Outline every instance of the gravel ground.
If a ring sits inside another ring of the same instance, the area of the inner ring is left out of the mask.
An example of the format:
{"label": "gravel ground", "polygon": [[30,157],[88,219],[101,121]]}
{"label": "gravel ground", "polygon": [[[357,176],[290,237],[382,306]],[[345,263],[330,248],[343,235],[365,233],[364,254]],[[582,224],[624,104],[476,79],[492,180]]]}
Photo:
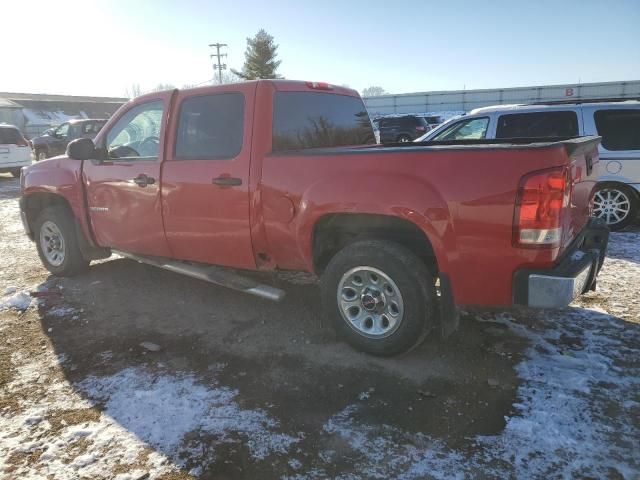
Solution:
{"label": "gravel ground", "polygon": [[0,479],[95,479],[280,478],[303,479],[338,478],[640,478],[640,227],[612,235],[609,253],[597,288],[568,309],[541,311],[464,311],[460,333],[444,342],[432,338],[410,353],[390,360],[359,354],[338,340],[331,328],[323,324],[315,280],[303,275],[283,275],[274,281],[289,294],[283,303],[275,304],[120,258],[95,263],[84,275],[66,280],[50,277],[39,262],[34,246],[23,234],[18,215],[18,182],[0,175]]}

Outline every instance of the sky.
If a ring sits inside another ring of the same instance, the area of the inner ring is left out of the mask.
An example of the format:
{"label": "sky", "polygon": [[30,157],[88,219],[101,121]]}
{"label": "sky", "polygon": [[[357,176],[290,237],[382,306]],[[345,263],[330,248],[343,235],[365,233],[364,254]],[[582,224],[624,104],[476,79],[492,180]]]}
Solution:
{"label": "sky", "polygon": [[2,48],[0,58],[0,91],[103,96],[125,96],[137,83],[144,92],[161,83],[178,86],[204,84],[214,77],[209,43],[228,43],[226,62],[231,68],[242,69],[247,38],[263,28],[275,37],[281,62],[279,73],[289,79],[325,81],[361,90],[376,85],[391,93],[488,88],[640,79],[640,0],[573,0],[416,1],[412,2],[327,0],[317,2],[248,0],[225,1],[68,0],[63,2],[2,0],[0,6]]}

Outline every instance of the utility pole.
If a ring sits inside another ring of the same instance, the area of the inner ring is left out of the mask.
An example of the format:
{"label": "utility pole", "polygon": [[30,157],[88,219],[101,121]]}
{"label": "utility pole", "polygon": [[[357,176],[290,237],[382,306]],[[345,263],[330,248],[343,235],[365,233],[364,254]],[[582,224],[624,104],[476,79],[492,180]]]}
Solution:
{"label": "utility pole", "polygon": [[226,70],[227,66],[221,62],[221,58],[227,56],[227,54],[221,54],[220,49],[227,46],[227,44],[215,43],[208,46],[216,48],[216,53],[210,55],[210,58],[217,57],[217,63],[214,63],[213,68],[218,71],[219,84],[222,84],[222,70]]}

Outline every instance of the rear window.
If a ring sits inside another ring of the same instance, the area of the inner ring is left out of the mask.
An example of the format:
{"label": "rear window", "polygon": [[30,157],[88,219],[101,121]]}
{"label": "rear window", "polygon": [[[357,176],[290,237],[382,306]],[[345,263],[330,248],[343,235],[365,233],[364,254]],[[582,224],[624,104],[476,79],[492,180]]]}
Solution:
{"label": "rear window", "polygon": [[240,93],[223,93],[219,94],[190,97],[184,100],[181,105],[178,123],[175,155],[175,159],[230,159],[238,155],[242,148],[244,124],[244,96]]}
{"label": "rear window", "polygon": [[0,127],[0,144],[16,144],[20,142],[23,138],[20,132],[16,128]]}
{"label": "rear window", "polygon": [[640,150],[640,109],[620,109],[618,110],[600,110],[595,112],[594,116],[597,130],[599,135],[602,136],[602,145],[605,149],[614,151],[621,150]]}
{"label": "rear window", "polygon": [[522,138],[576,136],[579,135],[577,114],[572,111],[550,111],[548,112],[539,112],[502,115],[499,117],[496,134],[496,138]]}
{"label": "rear window", "polygon": [[273,135],[273,152],[291,150],[366,144],[375,144],[375,138],[368,114],[360,98],[341,95],[313,92],[276,92],[274,102]]}

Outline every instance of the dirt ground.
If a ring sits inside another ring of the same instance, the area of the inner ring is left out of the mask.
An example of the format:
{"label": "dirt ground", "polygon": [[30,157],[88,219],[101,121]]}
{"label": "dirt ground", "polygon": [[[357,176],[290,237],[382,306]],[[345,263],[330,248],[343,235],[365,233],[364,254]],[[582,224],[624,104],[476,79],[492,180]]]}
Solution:
{"label": "dirt ground", "polygon": [[[612,235],[610,251],[596,292],[589,293],[568,309],[533,312],[464,311],[460,333],[445,341],[432,338],[407,355],[385,360],[356,352],[339,340],[323,321],[315,279],[300,275],[280,275],[274,282],[288,292],[284,302],[276,304],[120,258],[94,263],[86,274],[70,279],[52,278],[40,264],[34,245],[23,235],[17,208],[18,180],[0,176],[0,478],[92,479],[281,478],[640,478],[640,227]],[[142,347],[143,341],[158,345],[159,352]]]}

